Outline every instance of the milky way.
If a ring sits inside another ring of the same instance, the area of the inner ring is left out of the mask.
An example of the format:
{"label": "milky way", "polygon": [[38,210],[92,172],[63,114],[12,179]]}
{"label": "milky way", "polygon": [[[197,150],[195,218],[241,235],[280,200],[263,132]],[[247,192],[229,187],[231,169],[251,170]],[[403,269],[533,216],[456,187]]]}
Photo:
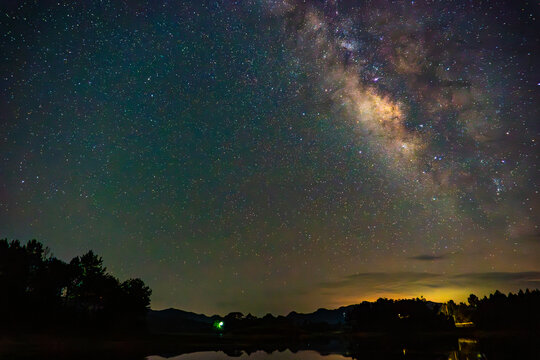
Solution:
{"label": "milky way", "polygon": [[42,240],[56,256],[66,259],[90,249],[102,255],[109,270],[120,278],[141,277],[153,290],[152,305],[223,314],[235,310],[255,313],[305,311],[386,297],[424,296],[433,300],[464,299],[473,291],[480,295],[498,289],[505,291],[539,287],[540,270],[538,148],[540,88],[538,6],[532,2],[473,1],[344,1],[255,0],[249,1],[105,1],[93,4],[32,2],[4,5],[0,17],[0,152],[0,237]]}

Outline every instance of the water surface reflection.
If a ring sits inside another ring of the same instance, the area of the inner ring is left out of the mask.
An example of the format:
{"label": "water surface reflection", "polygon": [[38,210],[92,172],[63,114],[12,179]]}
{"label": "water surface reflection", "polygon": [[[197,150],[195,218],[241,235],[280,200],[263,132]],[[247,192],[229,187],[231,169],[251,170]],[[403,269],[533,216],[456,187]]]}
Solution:
{"label": "water surface reflection", "polygon": [[247,352],[241,351],[238,355],[228,354],[222,351],[206,351],[180,355],[169,358],[158,356],[148,356],[146,360],[228,360],[232,359],[249,360],[289,360],[293,359],[300,360],[349,360],[352,358],[337,354],[322,355],[316,351],[310,350],[300,351],[294,353],[288,349],[281,352],[277,351],[270,353],[263,351],[257,351],[248,354]]}
{"label": "water surface reflection", "polygon": [[352,346],[352,351],[348,351],[342,350],[337,353],[323,353],[313,350],[308,350],[292,351],[289,349],[282,351],[264,351],[260,350],[254,351],[237,350],[221,351],[202,351],[190,353],[169,357],[165,357],[157,355],[148,356],[145,360],[229,360],[233,359],[248,360],[335,360],[368,359],[376,358],[381,359],[421,359],[428,360],[432,359],[465,360],[487,360],[486,355],[481,351],[478,340],[465,338],[458,339],[456,348],[426,346],[422,348],[405,348],[398,349],[394,347],[388,347],[381,343],[379,348],[367,347],[363,348]]}
{"label": "water surface reflection", "polygon": [[8,341],[0,339],[0,360],[27,360],[31,359],[50,360],[66,360],[71,359],[88,360],[92,359],[109,360],[235,360],[341,360],[350,359],[365,360],[369,359],[396,360],[476,360],[537,359],[540,352],[540,345],[537,334],[520,333],[516,334],[493,333],[480,338],[460,336],[435,336],[431,334],[413,334],[397,336],[352,336],[296,338],[216,338],[164,337],[101,341],[77,338],[69,339],[46,339],[42,342]]}

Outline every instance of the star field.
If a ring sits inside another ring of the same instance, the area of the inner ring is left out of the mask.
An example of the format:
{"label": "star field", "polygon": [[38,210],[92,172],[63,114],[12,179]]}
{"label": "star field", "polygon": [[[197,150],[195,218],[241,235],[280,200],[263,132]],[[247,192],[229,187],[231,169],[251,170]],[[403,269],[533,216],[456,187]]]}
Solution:
{"label": "star field", "polygon": [[540,92],[538,5],[528,1],[311,1],[289,0],[213,1],[138,1],[73,2],[23,1],[1,5],[0,24],[0,237],[41,240],[58,257],[68,259],[91,248],[102,257],[109,270],[119,278],[140,277],[153,289],[152,308],[174,307],[201,312],[222,314],[235,310],[257,314],[313,310],[384,297],[424,296],[433,300],[464,299],[470,294],[539,287],[540,262],[538,149]]}

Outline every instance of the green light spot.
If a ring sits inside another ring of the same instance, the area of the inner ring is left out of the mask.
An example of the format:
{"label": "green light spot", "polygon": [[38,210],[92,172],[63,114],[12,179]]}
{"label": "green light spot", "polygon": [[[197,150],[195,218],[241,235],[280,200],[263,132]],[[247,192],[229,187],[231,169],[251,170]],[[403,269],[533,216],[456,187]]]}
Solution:
{"label": "green light spot", "polygon": [[222,330],[224,325],[224,322],[222,321],[216,321],[213,323],[213,327],[218,330]]}

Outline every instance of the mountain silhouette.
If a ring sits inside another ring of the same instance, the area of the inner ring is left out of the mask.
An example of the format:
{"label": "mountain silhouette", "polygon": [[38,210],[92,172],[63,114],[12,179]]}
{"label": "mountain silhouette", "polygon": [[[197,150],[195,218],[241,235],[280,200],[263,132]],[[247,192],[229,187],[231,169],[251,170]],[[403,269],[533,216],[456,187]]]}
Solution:
{"label": "mountain silhouette", "polygon": [[349,311],[353,309],[355,305],[349,305],[334,309],[330,309],[320,308],[314,312],[310,313],[298,313],[294,311],[291,312],[285,317],[290,320],[295,324],[300,325],[307,323],[325,323],[330,325],[334,325],[343,324],[346,322],[346,316]]}
{"label": "mountain silhouette", "polygon": [[217,315],[209,316],[172,308],[161,310],[150,310],[147,315],[147,324],[149,329],[154,332],[161,333],[165,332],[169,333],[187,331],[210,331],[212,327],[213,322],[222,318]]}

